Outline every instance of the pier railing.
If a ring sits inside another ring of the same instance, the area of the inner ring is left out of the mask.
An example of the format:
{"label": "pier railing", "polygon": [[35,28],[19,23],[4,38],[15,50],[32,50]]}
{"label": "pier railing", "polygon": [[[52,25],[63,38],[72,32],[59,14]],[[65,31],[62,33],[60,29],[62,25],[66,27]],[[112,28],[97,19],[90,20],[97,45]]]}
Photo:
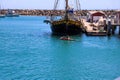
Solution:
{"label": "pier railing", "polygon": [[111,19],[111,23],[112,25],[116,25],[120,26],[120,20],[116,18],[112,18],[114,19]]}

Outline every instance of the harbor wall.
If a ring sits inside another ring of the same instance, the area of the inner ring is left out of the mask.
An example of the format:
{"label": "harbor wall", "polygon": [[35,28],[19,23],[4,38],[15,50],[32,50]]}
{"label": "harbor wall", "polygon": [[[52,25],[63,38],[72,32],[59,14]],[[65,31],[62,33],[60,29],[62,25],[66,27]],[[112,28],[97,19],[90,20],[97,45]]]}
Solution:
{"label": "harbor wall", "polygon": [[[40,10],[36,9],[32,10],[26,9],[13,9],[15,12],[21,15],[31,15],[44,16],[50,16],[52,14],[58,16],[64,15],[65,11],[64,13],[64,10]],[[84,10],[77,12],[76,10],[74,14],[76,15],[80,15],[81,12],[82,16],[87,16],[85,15],[89,12],[87,11],[101,11],[105,12],[105,14],[109,15],[110,14],[114,14],[115,12],[115,10]],[[2,11],[1,9],[1,14],[6,14],[7,13],[7,9],[3,9]]]}

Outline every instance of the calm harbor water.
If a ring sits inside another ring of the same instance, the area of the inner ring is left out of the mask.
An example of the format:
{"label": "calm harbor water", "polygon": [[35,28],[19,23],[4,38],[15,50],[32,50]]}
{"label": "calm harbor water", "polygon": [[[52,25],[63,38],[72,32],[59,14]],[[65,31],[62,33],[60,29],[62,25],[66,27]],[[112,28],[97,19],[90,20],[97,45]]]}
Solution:
{"label": "calm harbor water", "polygon": [[19,17],[4,18],[0,18],[0,80],[114,80],[114,79],[119,77],[120,75],[120,39],[117,35],[110,37],[93,37],[87,36],[83,34],[84,35],[71,36],[76,40],[74,41],[65,41],[59,40],[59,37],[51,35],[51,31],[49,25],[43,23],[43,20],[47,17],[33,16],[21,16]]}

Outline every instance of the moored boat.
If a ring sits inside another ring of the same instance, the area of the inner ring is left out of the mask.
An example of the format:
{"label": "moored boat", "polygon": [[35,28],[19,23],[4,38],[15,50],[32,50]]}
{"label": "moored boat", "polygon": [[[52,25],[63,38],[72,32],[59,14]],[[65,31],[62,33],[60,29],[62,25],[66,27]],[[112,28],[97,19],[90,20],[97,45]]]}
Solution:
{"label": "moored boat", "polygon": [[[74,15],[74,8],[70,7],[68,3],[68,0],[65,0],[66,5],[65,6],[65,13],[62,17],[61,19],[57,20],[55,20],[55,15],[53,11],[53,14],[51,16],[50,21],[48,21],[45,23],[49,22],[51,25],[51,29],[53,34],[60,35],[73,35],[80,34],[82,31],[82,23],[80,17],[80,15]],[[53,10],[56,10],[57,5],[59,1],[60,0],[56,0],[55,3],[55,7],[54,5],[55,9]],[[80,12],[78,9],[75,11]],[[80,2],[78,0],[75,1]],[[76,6],[78,4],[77,2]]]}
{"label": "moored boat", "polygon": [[0,18],[4,18],[5,16],[6,15],[1,15],[0,13]]}
{"label": "moored boat", "polygon": [[6,16],[2,14],[1,4],[0,6],[0,18],[4,18]]}
{"label": "moored boat", "polygon": [[8,9],[7,14],[6,12],[6,17],[19,17],[19,14],[15,13],[16,12],[11,9]]}

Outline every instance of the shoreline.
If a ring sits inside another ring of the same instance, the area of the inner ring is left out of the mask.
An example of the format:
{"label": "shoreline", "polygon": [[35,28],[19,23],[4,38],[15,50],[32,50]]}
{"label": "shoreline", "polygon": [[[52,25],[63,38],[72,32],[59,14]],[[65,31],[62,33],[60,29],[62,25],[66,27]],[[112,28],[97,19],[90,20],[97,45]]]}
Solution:
{"label": "shoreline", "polygon": [[[16,12],[15,13],[22,15],[26,15],[30,16],[34,15],[39,16],[50,16],[53,12],[54,15],[59,16],[64,15],[65,11],[64,13],[64,10],[47,10],[33,9],[34,10],[26,9],[12,9]],[[89,11],[102,11],[106,14],[111,15],[109,14],[113,14],[118,10],[81,10],[82,14],[82,16],[86,16]],[[7,9],[2,9],[1,12],[1,14],[6,14],[7,13]],[[77,15],[80,15],[80,11],[78,14],[78,11],[75,11],[76,16]]]}

